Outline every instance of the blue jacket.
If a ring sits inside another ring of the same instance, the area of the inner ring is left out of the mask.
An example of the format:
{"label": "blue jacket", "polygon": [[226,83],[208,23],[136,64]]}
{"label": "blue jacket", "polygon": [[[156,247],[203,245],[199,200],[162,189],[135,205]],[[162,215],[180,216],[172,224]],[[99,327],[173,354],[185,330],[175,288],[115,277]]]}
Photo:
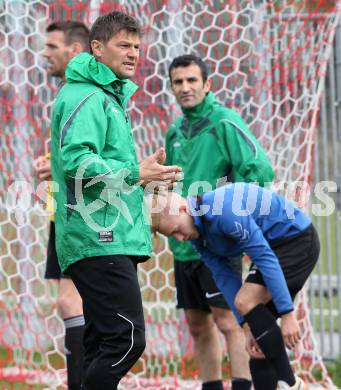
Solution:
{"label": "blue jacket", "polygon": [[243,319],[234,306],[235,297],[242,283],[240,278],[229,265],[227,256],[235,256],[245,252],[261,272],[266,286],[271,294],[277,311],[282,314],[292,311],[294,307],[283,273],[276,255],[270,247],[271,241],[295,236],[308,228],[311,223],[310,219],[291,202],[276,193],[252,184],[240,183],[234,183],[206,193],[200,198],[189,197],[188,201],[195,224],[200,233],[200,239],[192,241],[196,248],[202,254],[202,259],[211,271],[218,287],[221,291],[240,323]]}

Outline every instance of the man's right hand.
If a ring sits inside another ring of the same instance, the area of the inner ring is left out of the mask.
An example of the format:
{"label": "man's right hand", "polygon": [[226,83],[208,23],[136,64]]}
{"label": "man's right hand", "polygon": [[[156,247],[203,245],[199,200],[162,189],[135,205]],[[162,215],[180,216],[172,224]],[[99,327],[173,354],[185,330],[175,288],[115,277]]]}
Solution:
{"label": "man's right hand", "polygon": [[152,182],[160,183],[160,187],[163,184],[169,188],[173,188],[176,181],[178,181],[182,171],[181,167],[175,166],[166,166],[162,165],[166,158],[164,148],[161,148],[153,154],[142,161],[139,166],[139,178],[143,186],[145,186]]}
{"label": "man's right hand", "polygon": [[281,316],[281,328],[283,337],[286,347],[290,349],[294,348],[296,344],[300,341],[301,337],[301,333],[298,321],[297,321],[294,310],[288,313]]}
{"label": "man's right hand", "polygon": [[45,156],[39,156],[38,158],[34,160],[33,165],[33,170],[39,181],[48,180],[52,179],[51,178],[51,168],[50,161],[49,157]]}
{"label": "man's right hand", "polygon": [[263,359],[266,357],[265,356],[261,350],[254,337],[253,336],[247,323],[246,322],[243,326],[246,344],[245,346],[246,350],[250,356],[251,358],[258,359]]}

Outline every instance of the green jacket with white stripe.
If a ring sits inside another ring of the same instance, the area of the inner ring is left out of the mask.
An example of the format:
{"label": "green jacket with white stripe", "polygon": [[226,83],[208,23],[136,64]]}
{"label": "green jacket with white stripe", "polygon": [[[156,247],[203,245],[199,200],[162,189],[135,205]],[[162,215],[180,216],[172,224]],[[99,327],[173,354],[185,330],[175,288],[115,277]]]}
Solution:
{"label": "green jacket with white stripe", "polygon": [[73,263],[88,257],[110,255],[124,255],[139,256],[143,261],[151,255],[151,245],[150,228],[143,212],[143,189],[137,185],[139,178],[139,167],[132,135],[130,120],[126,112],[127,103],[138,87],[129,80],[121,80],[105,65],[87,53],[81,53],[70,61],[66,70],[66,83],[59,92],[53,107],[51,130],[52,145],[51,150],[51,168],[54,185],[56,240],[56,246],[59,262],[63,273]]}
{"label": "green jacket with white stripe", "polygon": [[[217,102],[213,93],[209,91],[203,102],[193,108],[183,109],[184,116],[179,118],[172,124],[166,136],[166,165],[178,165],[182,167],[184,176],[183,185],[178,185],[177,192],[181,192],[182,196],[194,195],[211,190],[228,182],[256,182],[262,186],[266,183],[272,181],[274,174],[270,163],[265,153],[242,119],[236,111],[228,109]],[[192,246],[190,242],[179,242],[171,237],[169,241],[176,261],[185,261],[201,259],[199,255]]]}

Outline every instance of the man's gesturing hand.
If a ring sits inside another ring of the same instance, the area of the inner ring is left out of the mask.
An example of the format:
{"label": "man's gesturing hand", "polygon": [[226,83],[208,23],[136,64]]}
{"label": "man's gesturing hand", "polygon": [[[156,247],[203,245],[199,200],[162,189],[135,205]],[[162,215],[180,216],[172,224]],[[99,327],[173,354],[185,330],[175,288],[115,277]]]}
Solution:
{"label": "man's gesturing hand", "polygon": [[148,183],[155,182],[159,183],[162,182],[169,188],[173,188],[175,182],[179,180],[179,175],[182,170],[179,166],[166,166],[162,165],[166,158],[165,152],[163,148],[161,148],[153,154],[142,161],[139,166],[140,170],[139,169],[140,180],[143,186],[147,185]]}

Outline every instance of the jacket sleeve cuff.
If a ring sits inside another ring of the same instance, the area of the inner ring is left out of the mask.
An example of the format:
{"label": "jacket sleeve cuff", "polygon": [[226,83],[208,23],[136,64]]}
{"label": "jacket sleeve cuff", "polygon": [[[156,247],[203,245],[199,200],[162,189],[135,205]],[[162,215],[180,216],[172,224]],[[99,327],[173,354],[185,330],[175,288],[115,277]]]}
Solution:
{"label": "jacket sleeve cuff", "polygon": [[283,311],[279,312],[279,315],[282,316],[291,312],[294,311],[294,306],[293,308]]}
{"label": "jacket sleeve cuff", "polygon": [[127,178],[128,185],[129,184],[133,185],[136,184],[139,180],[139,165],[132,165],[130,168],[130,173]]}
{"label": "jacket sleeve cuff", "polygon": [[243,327],[246,322],[245,318],[242,318],[238,320],[238,322],[241,328],[243,328]]}

